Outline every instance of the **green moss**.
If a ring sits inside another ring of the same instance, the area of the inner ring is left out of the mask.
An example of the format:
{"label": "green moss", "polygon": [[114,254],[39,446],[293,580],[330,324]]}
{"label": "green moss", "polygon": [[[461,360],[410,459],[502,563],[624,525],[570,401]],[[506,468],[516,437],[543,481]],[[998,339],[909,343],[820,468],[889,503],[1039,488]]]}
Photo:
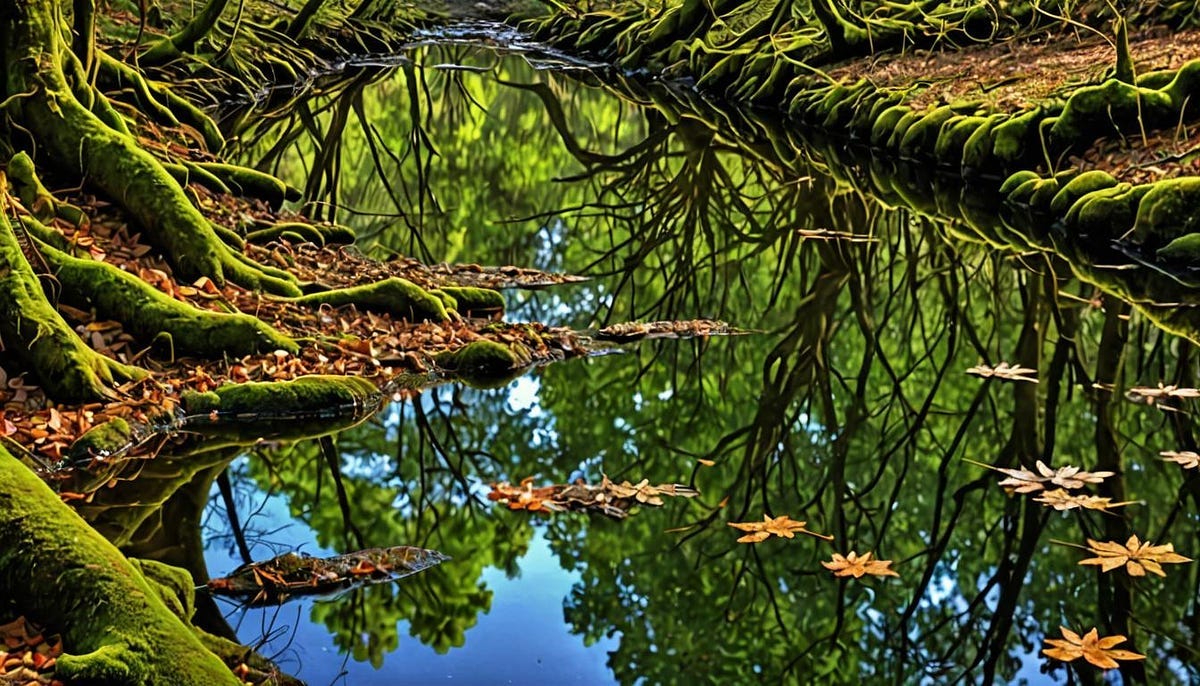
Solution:
{"label": "green moss", "polygon": [[468,316],[489,316],[498,313],[502,314],[506,308],[505,299],[501,293],[492,289],[469,287],[443,286],[439,290],[453,298],[456,304],[455,309],[461,314]]}
{"label": "green moss", "polygon": [[1130,132],[1138,130],[1140,120],[1147,126],[1161,114],[1173,110],[1171,97],[1164,92],[1140,88],[1114,78],[1100,85],[1079,88],[1069,97],[1061,114],[1050,130],[1051,140],[1057,145],[1064,146],[1093,140],[1116,130]]}
{"label": "green moss", "polygon": [[191,627],[164,603],[162,594],[114,547],[65,504],[43,482],[6,452],[0,449],[0,597],[8,597],[22,615],[61,631],[66,653],[57,660],[56,677],[75,683],[134,684],[138,685],[167,684],[181,685],[238,684],[239,680],[198,641]]}
{"label": "green moss", "polygon": [[1033,154],[1035,150],[1040,153],[1040,140],[1038,124],[1044,114],[1042,108],[1036,108],[1022,114],[1011,117],[993,128],[993,138],[994,142],[992,152],[995,158],[1008,163],[1016,162]]}
{"label": "green moss", "polygon": [[927,113],[908,127],[903,137],[899,142],[899,154],[903,157],[913,157],[921,155],[927,155],[934,149],[943,124],[955,116],[954,110],[948,106],[941,106]]}
{"label": "green moss", "polygon": [[506,383],[521,373],[519,360],[508,346],[489,340],[477,340],[457,349],[440,353],[435,356],[435,361],[439,367],[456,378],[475,385],[490,386]]}
{"label": "green moss", "polygon": [[1044,210],[1048,209],[1052,200],[1059,191],[1061,183],[1059,179],[1055,177],[1041,180],[1037,182],[1033,191],[1029,198],[1029,205],[1034,208],[1040,210]]}
{"label": "green moss", "polygon": [[886,139],[885,146],[890,149],[896,150],[906,135],[909,129],[926,115],[927,111],[912,111],[910,110],[899,119]]}
{"label": "green moss", "polygon": [[982,173],[989,170],[993,157],[993,151],[995,143],[994,128],[1008,118],[1002,114],[996,114],[988,117],[986,122],[975,129],[965,142],[963,148],[962,166],[964,172],[973,173]]}
{"label": "green moss", "polygon": [[1061,215],[1069,210],[1072,205],[1080,198],[1087,194],[1112,187],[1119,182],[1105,171],[1091,170],[1074,177],[1061,188],[1051,201],[1050,208],[1051,212],[1057,215]]}
{"label": "green moss", "polygon": [[118,417],[97,425],[85,432],[72,443],[67,454],[69,460],[76,464],[83,464],[97,458],[106,458],[120,453],[127,449],[134,441],[133,430],[125,419]]}
{"label": "green moss", "polygon": [[144,341],[150,341],[166,333],[175,352],[211,356],[227,354],[240,355],[279,349],[295,352],[299,348],[294,341],[255,317],[239,313],[223,313],[199,309],[175,299],[143,282],[135,276],[106,263],[76,258],[48,246],[43,246],[43,254],[64,287],[64,293],[68,301],[95,308],[102,318],[121,321],[130,332]]}
{"label": "green moss", "polygon": [[301,195],[299,191],[289,186],[276,177],[253,169],[224,163],[206,162],[197,164],[198,167],[218,178],[237,193],[261,199],[276,207],[280,205],[286,200],[294,201],[300,199]]}
{"label": "green moss", "polygon": [[225,419],[279,417],[306,415],[346,414],[347,410],[357,410],[377,404],[382,396],[372,381],[357,377],[310,375],[288,381],[229,384],[207,393],[185,392],[181,398],[185,412],[192,416],[205,416],[215,412]]}
{"label": "green moss", "polygon": [[370,284],[306,295],[293,299],[296,303],[314,306],[325,304],[336,306],[352,305],[375,312],[385,312],[408,321],[447,321],[449,317],[444,304],[439,298],[407,280],[395,276]]}
{"label": "green moss", "polygon": [[1035,172],[1028,170],[1024,170],[1013,173],[1005,180],[999,189],[999,193],[1006,196],[1010,195],[1020,187],[1028,182],[1040,179],[1040,176]]}
{"label": "green moss", "polygon": [[1133,237],[1137,240],[1158,245],[1165,245],[1177,238],[1200,230],[1200,177],[1182,177],[1152,183],[1139,203],[1133,228]]}
{"label": "green moss", "polygon": [[912,114],[911,109],[903,105],[894,105],[882,111],[875,120],[871,130],[870,141],[873,146],[882,146],[893,134],[898,123],[904,118]]}
{"label": "green moss", "polygon": [[1200,232],[1186,234],[1176,238],[1162,248],[1158,249],[1156,253],[1159,257],[1167,259],[1185,261],[1193,264],[1200,263]]}
{"label": "green moss", "polygon": [[1127,183],[1121,183],[1115,186],[1090,193],[1083,196],[1072,205],[1063,221],[1067,228],[1079,234],[1083,234],[1095,238],[1114,238],[1124,234],[1133,226],[1141,198],[1146,192],[1146,187],[1134,187]]}
{"label": "green moss", "polygon": [[944,123],[940,129],[934,147],[934,155],[938,162],[947,165],[958,167],[962,165],[965,144],[975,132],[989,120],[985,117],[977,116],[956,115]]}

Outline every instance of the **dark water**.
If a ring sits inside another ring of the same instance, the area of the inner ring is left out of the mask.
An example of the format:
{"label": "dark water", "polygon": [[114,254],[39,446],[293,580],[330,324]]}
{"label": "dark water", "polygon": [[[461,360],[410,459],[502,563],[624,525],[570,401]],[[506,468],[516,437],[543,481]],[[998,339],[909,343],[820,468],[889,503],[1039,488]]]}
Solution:
{"label": "dark water", "polygon": [[[348,521],[317,439],[215,451],[214,470],[239,453],[229,470],[237,527],[214,485],[201,524],[206,568],[216,576],[241,563],[235,530],[255,559],[294,549],[316,554],[403,543],[436,548],[454,560],[401,582],[263,610],[216,604],[239,637],[310,683],[820,683],[1083,682],[1101,678],[1079,661],[1071,669],[1040,656],[1044,640],[1065,628],[1131,636],[1125,647],[1149,656],[1106,680],[1168,683],[1200,680],[1196,565],[1166,565],[1165,580],[1079,566],[1086,539],[1171,541],[1183,555],[1196,555],[1200,477],[1159,459],[1158,451],[1195,449],[1195,400],[1134,403],[1123,396],[1133,386],[1196,385],[1194,344],[1155,325],[1190,333],[1189,289],[1096,247],[1073,244],[1033,218],[1003,215],[980,194],[917,169],[888,169],[839,143],[795,141],[796,132],[725,115],[662,91],[606,90],[587,72],[461,45],[416,48],[408,65],[334,79],[243,133],[245,159],[265,162],[329,203],[321,209],[369,237],[374,250],[485,264],[515,264],[589,275],[588,283],[535,292],[511,292],[509,317],[581,327],[615,321],[711,317],[761,331],[757,336],[644,345],[629,354],[554,365],[495,390],[434,388],[336,436]],[[542,517],[504,510],[484,499],[489,482],[534,476],[540,484],[602,476],[694,484],[703,496],[640,511],[622,523],[577,513]],[[1133,504],[1109,511],[1056,511],[997,487],[1001,476],[973,463],[1031,467],[1036,460],[1118,473],[1090,492]],[[728,523],[759,519],[787,513],[835,541],[803,537],[740,545]],[[819,562],[852,550],[891,560],[900,578],[836,579]],[[987,381],[964,373],[970,366],[1003,361],[1036,368],[1039,384]],[[856,235],[856,240],[808,234],[819,229]]]}

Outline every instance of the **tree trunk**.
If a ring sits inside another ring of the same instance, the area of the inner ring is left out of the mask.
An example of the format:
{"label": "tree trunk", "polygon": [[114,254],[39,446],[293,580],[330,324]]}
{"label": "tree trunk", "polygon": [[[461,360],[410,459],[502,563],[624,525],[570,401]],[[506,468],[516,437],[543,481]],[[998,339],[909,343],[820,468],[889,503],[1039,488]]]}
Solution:
{"label": "tree trunk", "polygon": [[[46,484],[4,449],[0,447],[0,597],[12,598],[18,612],[61,633],[68,653],[58,658],[57,675],[72,680],[110,684],[234,685],[240,683],[227,667],[203,646],[196,632],[175,613],[181,610],[191,613],[187,601],[175,598],[161,585],[150,581],[114,547],[65,504]],[[177,611],[167,607],[169,599]]]}

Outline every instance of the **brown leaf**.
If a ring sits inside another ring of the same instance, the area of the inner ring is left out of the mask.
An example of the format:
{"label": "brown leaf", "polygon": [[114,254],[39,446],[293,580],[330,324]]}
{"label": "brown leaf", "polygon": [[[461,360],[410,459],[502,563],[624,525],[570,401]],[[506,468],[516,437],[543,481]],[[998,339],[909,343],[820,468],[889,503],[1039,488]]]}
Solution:
{"label": "brown leaf", "polygon": [[1100,638],[1095,627],[1082,637],[1065,627],[1059,627],[1064,639],[1043,639],[1053,647],[1042,650],[1043,654],[1054,659],[1066,662],[1070,662],[1082,657],[1091,664],[1102,669],[1114,669],[1119,667],[1118,660],[1140,660],[1146,657],[1131,651],[1115,649],[1115,646],[1127,640],[1125,636],[1119,635]]}
{"label": "brown leaf", "polygon": [[1087,495],[1078,495],[1072,494],[1061,488],[1052,491],[1048,491],[1033,500],[1061,511],[1079,508],[1098,510],[1106,510],[1110,508],[1127,505],[1136,501],[1129,501],[1113,503],[1111,498]]}
{"label": "brown leaf", "polygon": [[805,528],[807,522],[793,520],[787,515],[783,515],[773,518],[765,514],[762,522],[728,523],[731,527],[750,533],[737,539],[737,542],[748,543],[755,543],[765,540],[773,535],[785,538],[794,538],[796,533],[802,533],[828,541],[833,540],[833,536],[827,536],[810,531]]}
{"label": "brown leaf", "polygon": [[1036,377],[1032,376],[1038,370],[1017,365],[1010,365],[1006,362],[1002,362],[993,367],[981,364],[967,369],[965,373],[986,378],[994,378],[1002,380],[1038,383]]}
{"label": "brown leaf", "polygon": [[1183,469],[1195,469],[1200,467],[1200,454],[1192,451],[1164,451],[1159,453],[1164,461],[1173,462],[1181,465]]}
{"label": "brown leaf", "polygon": [[822,566],[833,571],[834,575],[838,577],[852,576],[856,579],[868,574],[878,576],[892,576],[899,577],[899,573],[889,568],[893,561],[872,559],[872,552],[867,552],[859,557],[853,550],[847,555],[833,554],[831,562],[821,561]]}
{"label": "brown leaf", "polygon": [[1133,534],[1124,545],[1116,542],[1099,542],[1088,538],[1088,549],[1097,556],[1080,561],[1079,565],[1099,565],[1102,572],[1108,572],[1123,566],[1130,576],[1145,576],[1147,571],[1161,577],[1166,577],[1160,564],[1173,563],[1186,563],[1192,560],[1174,552],[1173,544],[1169,543],[1153,547],[1149,542],[1140,542],[1137,536]]}

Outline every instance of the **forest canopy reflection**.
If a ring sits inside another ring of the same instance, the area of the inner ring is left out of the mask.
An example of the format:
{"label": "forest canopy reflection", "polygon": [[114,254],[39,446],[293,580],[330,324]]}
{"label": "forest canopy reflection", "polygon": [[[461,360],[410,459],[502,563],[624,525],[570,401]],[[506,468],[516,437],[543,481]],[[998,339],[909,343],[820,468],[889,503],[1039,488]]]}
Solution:
{"label": "forest canopy reflection", "polygon": [[[531,70],[522,59],[457,47],[416,50],[412,66],[346,75],[286,114],[244,133],[247,158],[274,164],[281,175],[309,173],[305,197],[336,219],[379,234],[376,250],[419,251],[488,263],[525,263],[594,277],[559,294],[530,294],[518,306],[535,316],[576,323],[705,315],[763,331],[752,338],[645,347],[628,356],[548,367],[532,380],[537,399],[523,406],[513,390],[434,389],[336,436],[342,500],[330,497],[329,466],[316,442],[261,449],[234,483],[281,495],[323,548],[344,549],[404,541],[445,551],[455,562],[399,587],[372,587],[312,608],[311,620],[325,625],[353,658],[388,670],[401,618],[415,637],[452,657],[493,601],[480,576],[490,567],[515,575],[536,526],[577,582],[563,604],[570,628],[587,642],[620,636],[608,663],[620,683],[734,683],[751,671],[767,680],[952,680],[958,677],[1088,679],[1098,673],[1084,663],[1047,663],[1038,653],[1060,626],[1125,635],[1147,661],[1121,664],[1125,678],[1160,682],[1195,679],[1196,566],[1172,567],[1167,582],[1081,568],[1085,539],[1125,541],[1132,533],[1194,556],[1200,480],[1157,453],[1195,448],[1192,398],[1125,399],[1130,387],[1195,386],[1193,343],[1167,332],[1120,296],[1179,292],[1169,278],[1096,260],[1083,246],[1063,247],[995,208],[990,220],[971,190],[940,183],[936,199],[918,195],[905,171],[866,167],[754,119],[714,120],[711,111],[619,85],[600,88],[586,74]],[[614,477],[690,482],[704,495],[620,522],[561,515],[536,523],[483,501],[483,484],[535,475],[545,482]],[[1001,476],[977,466],[1032,467],[1036,461],[1115,472],[1092,492],[1130,505],[1122,510],[1058,512],[998,488]],[[759,519],[764,513],[804,519],[837,542],[801,538],[742,545],[725,523]],[[818,563],[852,549],[891,559],[900,579],[836,579]],[[1037,384],[972,377],[967,368],[1006,361],[1036,370]],[[954,194],[975,211],[967,217],[944,200]]]}

